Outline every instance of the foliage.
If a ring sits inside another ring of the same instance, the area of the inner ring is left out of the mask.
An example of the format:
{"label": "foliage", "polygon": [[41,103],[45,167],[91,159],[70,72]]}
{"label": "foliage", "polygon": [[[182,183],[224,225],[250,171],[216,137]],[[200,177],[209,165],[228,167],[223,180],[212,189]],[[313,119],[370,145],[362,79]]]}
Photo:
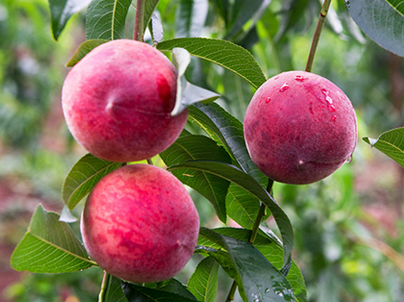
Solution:
{"label": "foliage", "polygon": [[[124,283],[112,276],[103,281],[105,301],[215,301],[221,281],[218,276],[219,268],[238,284],[241,301],[307,301],[307,291],[311,301],[357,301],[376,294],[385,294],[393,301],[397,301],[404,290],[397,282],[401,277],[377,281],[371,280],[375,274],[397,276],[397,268],[390,264],[388,271],[379,271],[384,263],[379,251],[376,255],[363,247],[371,235],[359,222],[363,215],[358,209],[358,201],[353,191],[352,168],[344,167],[335,176],[313,185],[300,187],[271,183],[252,163],[244,142],[242,118],[253,92],[270,76],[284,70],[303,68],[311,40],[300,36],[310,36],[320,9],[319,1],[280,0],[190,1],[147,0],[143,23],[152,31],[145,34],[147,42],[155,43],[160,20],[166,37],[155,46],[169,55],[177,48],[185,49],[192,57],[183,80],[204,92],[198,101],[210,99],[208,91],[221,96],[215,103],[197,103],[189,107],[190,118],[187,128],[173,145],[153,160],[158,164],[165,165],[180,180],[200,194],[195,202],[200,205],[207,200],[212,206],[219,220],[225,225],[230,218],[243,228],[201,228],[196,254],[204,256],[184,283],[174,279],[160,283],[143,285]],[[398,25],[404,17],[397,5],[384,0],[373,1],[351,0],[334,2],[329,11],[327,33],[322,36],[330,51],[325,53],[326,45],[320,46],[315,67],[347,91],[352,91],[352,102],[366,112],[374,110],[372,115],[364,114],[364,119],[386,113],[386,108],[376,109],[387,97],[378,88],[385,79],[369,73],[369,61],[380,54],[380,49],[369,47],[373,52],[362,57],[366,40],[352,20],[373,40],[392,52],[402,55],[402,34]],[[58,84],[53,78],[55,71],[40,71],[51,62],[56,43],[45,43],[39,34],[44,26],[43,17],[30,17],[37,22],[32,38],[12,21],[7,28],[0,19],[0,29],[6,27],[5,40],[12,44],[7,49],[1,40],[0,62],[6,67],[0,76],[0,83],[5,89],[1,92],[0,135],[5,144],[21,148],[35,144],[40,131],[43,113],[49,110],[51,102],[50,92]],[[59,215],[38,206],[25,236],[13,253],[10,264],[14,269],[42,273],[63,273],[95,266],[76,237],[77,230],[59,220]],[[71,16],[86,7],[85,41],[67,65],[72,66],[99,44],[111,39],[128,38],[126,29],[134,11],[131,1],[121,0],[66,1],[49,1],[50,21],[54,39],[60,39]],[[88,154],[81,158],[68,173],[63,186],[62,199],[69,210],[74,210],[101,177],[122,165],[103,161]],[[402,127],[384,133],[376,140],[368,138],[363,139],[402,164],[404,156],[402,150]],[[34,56],[38,68],[24,69],[28,63],[13,55],[15,39],[23,33],[30,44],[25,49],[38,49]],[[30,16],[42,11],[48,6],[42,1],[32,2],[35,8],[22,1],[8,1],[3,6],[11,17],[25,11]],[[357,82],[349,70],[362,70],[365,78]],[[29,96],[23,94],[25,82],[35,84]],[[178,100],[184,108],[192,104],[184,96]],[[378,16],[366,17],[379,6],[389,9],[377,9]],[[384,125],[391,127],[391,121],[383,120]],[[352,45],[340,44],[346,38]],[[347,56],[339,56],[342,47]],[[395,284],[396,293],[388,284]],[[297,254],[292,262],[292,250]],[[360,283],[366,281],[365,290]],[[264,204],[268,213],[262,212]],[[363,257],[370,257],[365,264]],[[257,231],[255,239],[250,235]],[[260,221],[269,218],[268,223]],[[355,269],[351,265],[363,267]]]}

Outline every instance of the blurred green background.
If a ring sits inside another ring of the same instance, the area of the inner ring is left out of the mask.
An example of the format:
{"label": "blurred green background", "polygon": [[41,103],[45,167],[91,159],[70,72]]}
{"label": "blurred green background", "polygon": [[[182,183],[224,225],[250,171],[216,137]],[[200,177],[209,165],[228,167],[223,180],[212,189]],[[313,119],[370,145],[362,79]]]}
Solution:
{"label": "blurred green background", "polygon": [[[313,71],[333,81],[350,97],[358,116],[359,138],[353,160],[323,181],[308,186],[274,185],[274,195],[291,219],[295,230],[296,240],[294,259],[304,274],[310,301],[327,302],[341,301],[387,302],[404,301],[404,244],[402,210],[404,175],[403,168],[376,150],[372,149],[360,139],[366,135],[375,138],[382,132],[402,125],[404,72],[402,59],[385,51],[366,38],[350,19],[342,1],[334,1],[317,52]],[[80,43],[84,42],[85,11],[73,17],[57,42],[53,40],[51,33],[49,8],[46,0],[0,0],[0,301],[74,302],[79,301],[96,301],[102,274],[96,267],[83,272],[57,275],[41,275],[12,271],[9,266],[9,259],[13,249],[25,233],[31,214],[40,202],[49,210],[60,212],[63,205],[60,195],[62,183],[70,168],[85,152],[71,137],[65,125],[60,104],[60,91],[68,69],[64,66]],[[321,3],[316,0],[292,1],[273,0],[256,23],[250,20],[238,33],[225,37],[226,25],[216,1],[210,1],[204,20],[203,0],[197,15],[206,25],[187,32],[184,27],[186,15],[193,1],[181,0],[161,0],[157,9],[165,31],[164,39],[182,36],[197,35],[228,39],[242,45],[251,51],[269,78],[284,70],[304,69]],[[247,82],[220,67],[194,59],[187,75],[191,82],[219,92],[222,96],[217,102],[242,121],[247,106],[254,92]],[[192,195],[201,215],[202,223],[210,227],[220,225],[209,203],[193,191]],[[222,277],[217,301],[224,301],[230,282]],[[196,257],[178,277],[185,282],[198,258]],[[127,38],[132,37],[134,13],[133,8],[128,15]],[[268,225],[277,231],[273,221],[269,220]],[[78,233],[78,222],[73,226]]]}

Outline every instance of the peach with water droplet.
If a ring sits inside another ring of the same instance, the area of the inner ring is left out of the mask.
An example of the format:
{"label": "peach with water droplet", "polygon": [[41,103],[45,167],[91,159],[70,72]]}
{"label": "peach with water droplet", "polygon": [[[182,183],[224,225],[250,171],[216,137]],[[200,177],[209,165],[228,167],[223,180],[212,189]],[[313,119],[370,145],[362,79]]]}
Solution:
{"label": "peach with water droplet", "polygon": [[191,257],[196,246],[199,230],[199,220],[198,213],[190,196],[181,182],[170,173],[160,168],[150,165],[136,164],[126,166],[112,172],[100,180],[90,194],[83,211],[81,225],[81,232],[85,246],[89,254],[98,264],[102,268],[110,274],[118,278],[136,283],[164,281],[174,276],[184,267]]}
{"label": "peach with water droplet", "polygon": [[95,48],[71,69],[64,82],[62,93],[62,106],[67,125],[74,138],[86,149],[95,156],[107,160],[121,162],[136,161],[150,158],[163,151],[171,145],[180,134],[187,120],[187,110],[174,117],[169,114],[175,106],[177,83],[177,71],[171,62],[160,52],[146,43],[125,39],[107,42]]}
{"label": "peach with water droplet", "polygon": [[[288,71],[280,74],[264,83],[255,93],[247,109],[244,122],[244,134],[248,150],[252,160],[263,173],[275,181],[292,184],[309,184],[320,180],[330,175],[349,159],[355,148],[357,140],[357,125],[355,112],[350,101],[343,91],[330,81],[318,75],[302,71]],[[282,89],[284,82],[288,84],[288,90]],[[260,101],[268,98],[272,99],[270,103]]]}

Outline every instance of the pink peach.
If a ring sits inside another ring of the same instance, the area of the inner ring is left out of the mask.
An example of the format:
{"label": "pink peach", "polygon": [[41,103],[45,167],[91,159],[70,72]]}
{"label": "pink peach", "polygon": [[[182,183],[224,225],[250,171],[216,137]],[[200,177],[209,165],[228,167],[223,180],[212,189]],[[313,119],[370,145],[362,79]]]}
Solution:
{"label": "pink peach", "polygon": [[351,157],[357,143],[357,126],[355,112],[349,99],[337,86],[328,80],[318,75],[302,71],[288,71],[280,74],[268,80],[256,91],[246,111],[244,126],[246,144],[252,160],[264,174],[275,181],[292,184],[309,184],[320,180],[330,175]]}
{"label": "pink peach", "polygon": [[81,232],[85,246],[90,256],[106,271],[112,275],[125,280],[137,283],[163,281],[176,275],[185,265],[189,260],[195,249],[199,231],[199,220],[198,213],[190,196],[181,182],[170,173],[158,167],[143,164],[127,165],[114,171],[100,180],[90,194],[83,212],[81,224]]}
{"label": "pink peach", "polygon": [[82,146],[95,156],[107,160],[121,162],[136,161],[150,158],[163,151],[171,145],[180,134],[186,122],[188,114],[186,110],[174,118],[170,115],[176,100],[177,71],[171,62],[160,52],[148,44],[132,40],[114,40],[98,46],[90,52],[72,68],[65,80],[62,92],[62,106],[67,125],[73,136]]}

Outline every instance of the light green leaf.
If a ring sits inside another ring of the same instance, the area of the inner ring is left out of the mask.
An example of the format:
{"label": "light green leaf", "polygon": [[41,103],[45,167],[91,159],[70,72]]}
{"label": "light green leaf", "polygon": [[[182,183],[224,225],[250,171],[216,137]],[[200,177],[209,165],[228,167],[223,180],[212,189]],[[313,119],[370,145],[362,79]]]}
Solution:
{"label": "light green leaf", "polygon": [[382,152],[394,160],[398,163],[404,168],[404,127],[400,128],[394,129],[383,133],[376,139],[365,137],[363,139],[364,141]]}
{"label": "light green leaf", "polygon": [[208,11],[208,0],[191,1],[187,0],[181,0],[178,7],[176,11],[176,37],[199,37],[204,26],[206,19]]}
{"label": "light green leaf", "polygon": [[96,157],[91,154],[87,154],[80,159],[72,168],[65,179],[62,189],[62,196],[64,204],[71,210],[78,204],[80,200],[84,198],[92,189],[100,179],[110,172],[122,166],[122,163],[112,162],[103,160]]}
{"label": "light green leaf", "polygon": [[90,260],[83,245],[75,236],[71,228],[67,223],[59,221],[59,215],[55,213],[46,211],[40,204],[33,215],[27,232],[12,254],[10,263],[12,268],[19,271],[28,271],[36,273],[59,273],[76,271],[88,268],[96,264]]}
{"label": "light green leaf", "polygon": [[127,298],[126,298],[122,289],[122,280],[119,279],[113,276],[110,276],[108,282],[105,295],[105,302],[128,302]]}
{"label": "light green leaf", "polygon": [[202,38],[177,38],[160,42],[157,46],[158,49],[162,51],[171,51],[177,47],[184,48],[193,56],[207,60],[230,70],[243,78],[250,83],[253,87],[257,88],[263,84],[266,80],[261,68],[251,54],[251,53],[242,47],[228,41],[216,39]]}
{"label": "light green leaf", "polygon": [[49,5],[51,14],[52,32],[54,38],[56,41],[63,30],[71,16],[86,7],[92,0],[84,0],[80,1],[72,0],[49,0]]}
{"label": "light green leaf", "polygon": [[214,302],[216,297],[218,286],[218,264],[213,258],[209,257],[204,259],[200,262],[192,275],[189,280],[187,284],[189,290],[193,293],[195,297],[198,301],[207,302]]}
{"label": "light green leaf", "polygon": [[367,36],[382,47],[400,56],[404,56],[404,6],[402,0],[375,0],[371,1],[367,0],[346,0],[345,3],[352,18],[355,22]]}
{"label": "light green leaf", "polygon": [[124,38],[125,23],[128,10],[133,0],[93,0],[88,7],[86,17],[86,40],[95,39],[101,39],[112,40]]}
{"label": "light green leaf", "polygon": [[108,40],[102,39],[97,39],[93,40],[90,40],[86,41],[80,45],[71,59],[66,63],[66,67],[72,67],[76,64],[86,55],[92,50],[98,46],[106,42],[108,42]]}
{"label": "light green leaf", "polygon": [[284,247],[284,254],[283,265],[281,270],[286,276],[290,268],[292,251],[294,243],[294,234],[292,226],[288,217],[279,206],[269,193],[253,178],[251,176],[240,170],[236,167],[225,163],[205,161],[189,161],[174,165],[169,167],[169,170],[181,169],[188,168],[208,172],[230,181],[234,183],[259,199],[269,208],[276,222],[281,234]]}

